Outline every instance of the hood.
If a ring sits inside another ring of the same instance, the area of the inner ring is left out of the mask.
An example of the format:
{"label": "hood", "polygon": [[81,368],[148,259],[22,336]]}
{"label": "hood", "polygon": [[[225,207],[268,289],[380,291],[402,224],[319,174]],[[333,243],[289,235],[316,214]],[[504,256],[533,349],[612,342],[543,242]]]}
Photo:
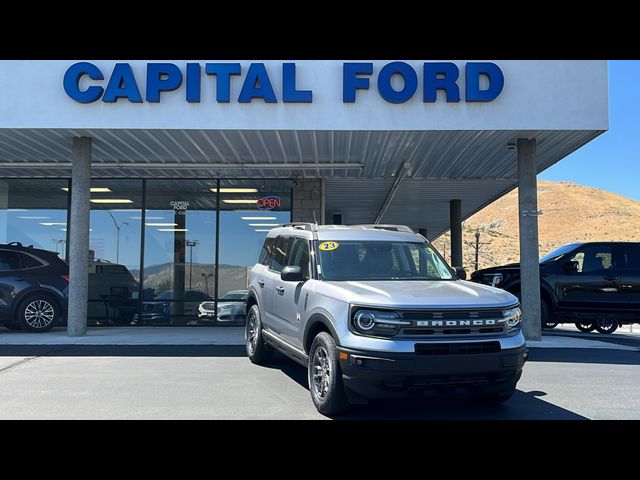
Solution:
{"label": "hood", "polygon": [[318,282],[316,288],[317,293],[336,298],[348,303],[385,307],[428,308],[500,308],[510,306],[518,303],[517,297],[503,290],[467,281],[409,281],[395,280],[393,281],[368,281]]}

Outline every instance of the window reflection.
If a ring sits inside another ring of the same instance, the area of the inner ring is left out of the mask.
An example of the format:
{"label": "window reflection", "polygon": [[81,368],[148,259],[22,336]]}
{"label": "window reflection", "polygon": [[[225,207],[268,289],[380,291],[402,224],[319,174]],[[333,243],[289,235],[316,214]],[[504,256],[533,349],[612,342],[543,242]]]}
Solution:
{"label": "window reflection", "polygon": [[115,179],[100,180],[96,179],[91,182],[90,241],[89,264],[89,292],[88,323],[98,325],[130,325],[137,315],[138,309],[141,236],[140,219],[142,212],[142,181]]}

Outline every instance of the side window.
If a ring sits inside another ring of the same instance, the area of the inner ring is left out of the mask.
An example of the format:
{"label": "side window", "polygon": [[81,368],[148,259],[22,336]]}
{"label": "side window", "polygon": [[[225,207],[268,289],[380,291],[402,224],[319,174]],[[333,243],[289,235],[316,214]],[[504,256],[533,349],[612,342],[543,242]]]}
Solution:
{"label": "side window", "polygon": [[19,259],[16,252],[4,250],[0,250],[0,271],[4,271],[19,270]]}
{"label": "side window", "polygon": [[33,257],[29,255],[23,253],[19,253],[19,254],[21,261],[21,269],[28,269],[35,268],[39,267],[43,265],[40,261]]}
{"label": "side window", "polygon": [[282,268],[284,267],[286,258],[289,241],[289,237],[283,237],[279,236],[276,240],[273,249],[273,253],[269,268],[277,272],[281,272]]}
{"label": "side window", "polygon": [[300,238],[294,238],[291,247],[290,252],[287,258],[287,262],[286,266],[300,266],[302,274],[306,278],[310,278],[309,271],[309,246],[307,240]]}
{"label": "side window", "polygon": [[606,272],[612,268],[612,250],[610,246],[587,246],[571,256],[570,261],[578,262],[577,273],[587,273]]}
{"label": "side window", "polygon": [[629,272],[640,273],[640,245],[623,246],[624,268]]}
{"label": "side window", "polygon": [[263,265],[268,266],[270,261],[271,253],[274,241],[274,238],[267,238],[264,243],[258,263]]}

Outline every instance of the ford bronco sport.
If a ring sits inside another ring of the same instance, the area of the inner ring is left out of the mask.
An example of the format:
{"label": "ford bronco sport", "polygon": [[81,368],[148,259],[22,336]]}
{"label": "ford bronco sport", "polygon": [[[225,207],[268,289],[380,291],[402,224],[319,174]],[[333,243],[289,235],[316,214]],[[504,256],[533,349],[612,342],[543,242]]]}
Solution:
{"label": "ford bronco sport", "polygon": [[319,412],[330,415],[345,411],[350,404],[361,404],[370,399],[420,395],[424,393],[467,394],[485,402],[500,403],[510,398],[521,375],[526,356],[526,347],[520,324],[520,311],[517,298],[504,290],[464,281],[464,270],[450,268],[429,242],[405,226],[319,226],[312,224],[286,224],[269,231],[258,263],[251,270],[247,305],[246,348],[249,359],[256,364],[268,362],[275,348],[307,368],[311,398]]}

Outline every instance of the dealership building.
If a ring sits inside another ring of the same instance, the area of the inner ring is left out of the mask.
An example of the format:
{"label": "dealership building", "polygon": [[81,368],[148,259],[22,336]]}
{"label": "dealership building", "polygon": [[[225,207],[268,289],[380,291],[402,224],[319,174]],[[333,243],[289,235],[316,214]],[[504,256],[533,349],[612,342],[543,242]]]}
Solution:
{"label": "dealership building", "polygon": [[[268,229],[288,221],[353,224],[404,224],[432,239],[451,229],[451,265],[462,266],[462,222],[476,211],[519,186],[520,236],[525,324],[529,339],[539,335],[538,222],[536,175],[608,130],[608,85],[606,61],[354,61],[195,61],[38,60],[0,62],[0,245],[14,242],[55,251],[70,264],[69,335],[85,335],[87,325],[222,325],[242,323],[242,318],[228,314],[247,286],[248,270],[256,261]],[[198,318],[197,309],[208,301],[221,318]]]}

